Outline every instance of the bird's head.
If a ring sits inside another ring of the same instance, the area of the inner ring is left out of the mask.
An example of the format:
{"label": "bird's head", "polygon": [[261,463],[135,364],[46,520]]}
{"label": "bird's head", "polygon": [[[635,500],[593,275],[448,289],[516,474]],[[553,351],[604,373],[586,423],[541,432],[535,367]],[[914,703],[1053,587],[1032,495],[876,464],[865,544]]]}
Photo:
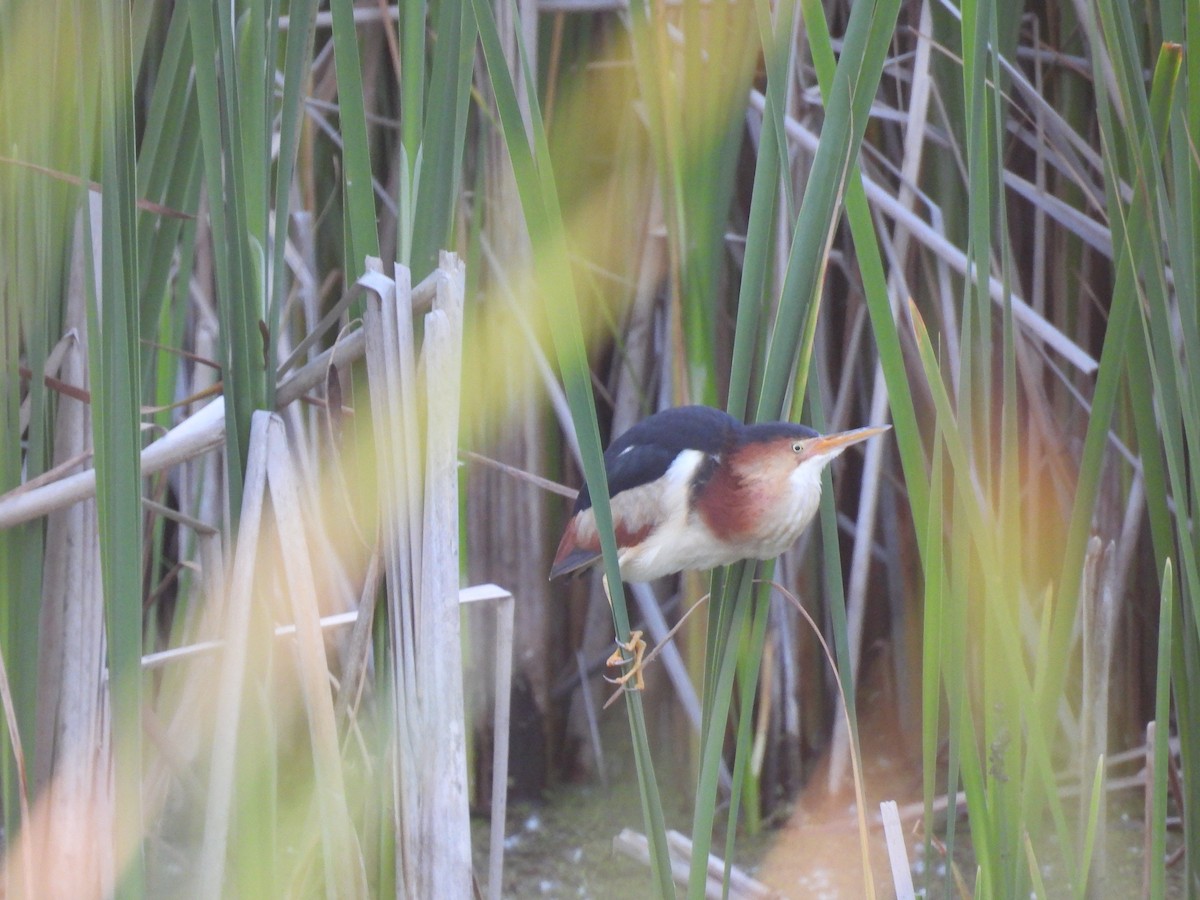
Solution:
{"label": "bird's head", "polygon": [[796,467],[814,467],[818,472],[848,447],[890,430],[890,426],[870,426],[824,435],[817,435],[793,438],[790,447]]}
{"label": "bird's head", "polygon": [[815,514],[821,497],[821,471],[846,448],[887,430],[888,426],[870,427],[823,435],[803,425],[775,421],[740,427],[734,443],[710,478],[694,490],[694,501],[709,529],[744,557],[767,559],[786,549]]}
{"label": "bird's head", "polygon": [[745,426],[736,453],[736,466],[741,477],[770,484],[791,481],[815,479],[825,467],[848,447],[889,430],[890,426],[866,427],[823,435],[806,426],[784,422],[775,422]]}

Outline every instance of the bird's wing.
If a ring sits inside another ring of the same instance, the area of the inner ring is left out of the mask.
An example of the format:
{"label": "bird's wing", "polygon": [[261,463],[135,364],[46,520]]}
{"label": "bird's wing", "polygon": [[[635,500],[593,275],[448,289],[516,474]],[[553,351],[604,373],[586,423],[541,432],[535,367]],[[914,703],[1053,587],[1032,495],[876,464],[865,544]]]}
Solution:
{"label": "bird's wing", "polygon": [[[665,480],[652,479],[616,493],[610,502],[617,546],[622,550],[638,545],[660,526],[671,510],[664,504]],[[585,568],[601,559],[600,540],[593,509],[589,506],[573,515],[563,535],[551,569],[551,578]]]}
{"label": "bird's wing", "polygon": [[[684,451],[692,450],[714,460],[731,438],[737,422],[725,413],[712,408],[696,406],[668,409],[642,420],[620,436],[605,452],[604,459],[618,546],[627,547],[637,544],[662,523],[669,510],[664,508],[663,485],[657,483],[671,468]],[[585,484],[581,489],[551,569],[551,578],[586,568],[599,560],[601,555],[590,495]],[[684,470],[679,476],[686,479],[690,475]],[[696,465],[694,458],[687,464]]]}
{"label": "bird's wing", "polygon": [[662,477],[668,470],[678,455],[679,450],[658,444],[640,445],[635,444],[628,447],[612,460],[606,460],[606,468],[610,497],[615,498],[622,493],[648,484]]}
{"label": "bird's wing", "polygon": [[[721,410],[700,406],[669,408],[640,421],[615,440],[604,454],[610,497],[616,498],[618,494],[649,483],[663,476],[683,450],[694,449],[709,455],[719,454],[728,442],[737,421]],[[591,499],[585,484],[576,500],[575,513],[591,507]]]}

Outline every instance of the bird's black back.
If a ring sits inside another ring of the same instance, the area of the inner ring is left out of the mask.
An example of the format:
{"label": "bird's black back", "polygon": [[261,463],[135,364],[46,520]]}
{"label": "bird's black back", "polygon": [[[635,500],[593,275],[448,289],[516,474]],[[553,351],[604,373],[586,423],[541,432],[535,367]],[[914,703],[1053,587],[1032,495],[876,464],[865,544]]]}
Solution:
{"label": "bird's black back", "polygon": [[[610,498],[624,491],[652,482],[663,476],[679,454],[683,450],[693,449],[709,454],[718,454],[733,442],[740,424],[725,412],[705,406],[687,406],[666,409],[637,423],[617,438],[604,453]],[[591,507],[590,495],[586,483],[582,487],[575,504],[574,514]]]}

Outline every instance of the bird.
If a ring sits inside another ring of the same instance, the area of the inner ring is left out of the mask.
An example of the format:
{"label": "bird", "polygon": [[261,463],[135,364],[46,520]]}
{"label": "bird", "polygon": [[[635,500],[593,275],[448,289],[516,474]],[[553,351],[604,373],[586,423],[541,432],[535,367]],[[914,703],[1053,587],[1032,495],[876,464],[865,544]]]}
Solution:
{"label": "bird", "polygon": [[[806,425],[783,421],[744,424],[726,412],[703,405],[667,408],[638,422],[610,444],[604,455],[621,579],[630,582],[645,582],[683,571],[712,569],[745,559],[770,560],[790,547],[813,518],[819,506],[822,470],[848,447],[888,431],[891,426],[874,426],[822,435]],[[585,570],[601,560],[600,538],[587,485],[581,487],[552,563],[550,579]],[[641,657],[641,635],[633,632],[630,641],[617,644]],[[641,687],[640,667],[636,663],[625,679],[636,673]],[[609,663],[626,663],[617,651]]]}

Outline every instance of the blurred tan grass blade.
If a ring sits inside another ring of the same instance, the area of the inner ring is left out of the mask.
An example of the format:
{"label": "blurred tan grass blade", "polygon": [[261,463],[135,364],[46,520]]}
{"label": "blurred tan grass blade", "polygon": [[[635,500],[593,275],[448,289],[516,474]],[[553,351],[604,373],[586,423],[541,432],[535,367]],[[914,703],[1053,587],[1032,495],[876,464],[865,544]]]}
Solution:
{"label": "blurred tan grass blade", "polygon": [[[94,499],[57,510],[46,517],[46,547],[42,567],[37,666],[37,730],[30,776],[36,802],[37,825],[29,829],[37,853],[73,860],[71,865],[33,873],[42,892],[103,890],[100,871],[115,868],[111,859],[115,847],[102,836],[111,831],[112,808],[101,802],[108,764],[106,717],[104,599],[102,595],[97,511]],[[86,305],[82,221],[77,221],[64,324],[75,337],[63,357],[59,373],[64,380],[91,389],[88,367],[89,340]],[[91,450],[93,409],[90,404],[63,398],[55,415],[54,460],[59,463],[77,461]],[[80,763],[81,747],[96,747],[95,766]],[[74,471],[78,465],[54,469]],[[67,348],[65,338],[55,348]]]}
{"label": "blurred tan grass blade", "polygon": [[[32,827],[33,821],[30,814],[27,773],[23,749],[5,661],[0,652],[0,702],[2,702],[11,749],[17,769],[18,798],[21,814],[21,821],[26,829]],[[33,859],[33,850],[30,839],[23,839],[18,842],[20,850],[21,882],[28,897],[33,897],[32,879],[34,870]]]}
{"label": "blurred tan grass blade", "polygon": [[200,897],[222,897],[227,889],[225,867],[232,819],[237,761],[246,748],[239,749],[241,708],[247,681],[255,584],[273,561],[259,552],[265,500],[269,491],[281,554],[278,560],[291,602],[297,650],[297,673],[309,725],[326,879],[350,896],[366,896],[366,874],[348,808],[324,647],[315,592],[311,550],[283,421],[276,415],[261,410],[254,413],[240,527],[226,609],[202,855]]}
{"label": "blurred tan grass blade", "polygon": [[224,655],[218,678],[216,713],[213,732],[212,757],[205,811],[205,824],[199,871],[202,877],[196,893],[201,899],[224,897],[226,860],[237,753],[238,729],[250,636],[251,611],[259,542],[266,493],[268,441],[270,414],[260,410],[252,417],[249,453],[246,466],[240,523],[226,607]]}
{"label": "blurred tan grass blade", "polygon": [[368,894],[363,858],[348,809],[332,697],[328,686],[329,666],[321,633],[320,612],[314,587],[317,582],[313,571],[299,486],[295,477],[283,421],[276,415],[270,415],[267,428],[268,443],[267,476],[279,536],[281,557],[295,624],[297,669],[306,708],[315,768],[315,789],[320,817],[326,880],[337,886],[337,894],[364,897]]}

